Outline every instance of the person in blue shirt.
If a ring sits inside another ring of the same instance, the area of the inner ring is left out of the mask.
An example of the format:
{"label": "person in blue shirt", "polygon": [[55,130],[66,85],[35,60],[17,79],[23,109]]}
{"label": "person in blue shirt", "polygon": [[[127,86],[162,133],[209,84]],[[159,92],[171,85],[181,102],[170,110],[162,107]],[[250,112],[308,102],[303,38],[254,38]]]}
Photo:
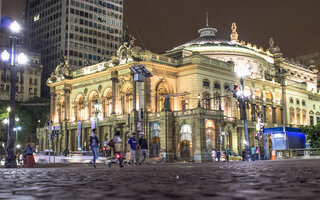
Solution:
{"label": "person in blue shirt", "polygon": [[92,135],[90,137],[90,146],[93,153],[93,167],[96,168],[96,161],[98,158],[98,147],[99,141],[97,135],[97,129],[93,128],[92,131]]}
{"label": "person in blue shirt", "polygon": [[135,137],[136,137],[136,134],[134,133],[132,133],[132,138],[131,136],[128,142],[129,145],[130,143],[130,147],[131,157],[130,163],[133,162],[134,164],[138,164],[136,162],[136,151],[137,141]]}

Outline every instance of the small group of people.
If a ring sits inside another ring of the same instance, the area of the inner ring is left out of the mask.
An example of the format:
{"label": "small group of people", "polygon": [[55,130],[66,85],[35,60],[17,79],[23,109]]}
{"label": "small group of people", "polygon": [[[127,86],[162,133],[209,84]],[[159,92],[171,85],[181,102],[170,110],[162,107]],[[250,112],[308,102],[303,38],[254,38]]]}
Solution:
{"label": "small group of people", "polygon": [[[128,164],[136,164],[137,166],[136,154],[136,150],[139,150],[139,164],[140,164],[147,158],[148,152],[148,144],[144,134],[142,134],[137,143],[135,132],[134,134],[133,132],[132,137],[129,138],[128,143],[130,146],[130,151],[128,152],[130,156],[126,156],[130,158]],[[114,137],[108,143],[108,147],[109,145],[112,149],[113,147],[114,157],[119,160],[119,165],[122,169],[123,165],[122,143],[122,141],[120,135],[120,131],[116,131]],[[96,161],[98,158],[98,156],[99,140],[97,136],[97,129],[93,128],[92,130],[92,134],[90,138],[90,146],[93,153],[93,167],[96,168]]]}
{"label": "small group of people", "polygon": [[18,162],[22,165],[27,167],[31,167],[36,165],[33,154],[33,149],[29,143],[25,148],[24,151],[24,153],[22,153],[17,156],[18,160]]}
{"label": "small group of people", "polygon": [[242,159],[243,161],[248,160],[249,156],[251,161],[259,160],[259,149],[258,147],[254,147],[254,146],[253,144],[249,151],[245,150],[242,151]]}
{"label": "small group of people", "polygon": [[[221,159],[221,155],[222,156],[220,151],[217,151],[216,153],[215,149],[212,149],[212,157],[213,161],[216,161],[216,157],[219,163]],[[228,162],[229,162],[229,158],[231,154],[230,155],[230,150],[228,147],[225,152],[225,161]]]}

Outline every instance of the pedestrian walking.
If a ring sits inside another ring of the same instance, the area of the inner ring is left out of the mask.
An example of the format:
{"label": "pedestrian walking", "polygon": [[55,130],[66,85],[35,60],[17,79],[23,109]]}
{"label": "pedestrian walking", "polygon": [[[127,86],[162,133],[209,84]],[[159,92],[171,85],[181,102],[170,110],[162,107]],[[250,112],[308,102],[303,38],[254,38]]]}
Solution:
{"label": "pedestrian walking", "polygon": [[244,148],[244,150],[242,150],[242,161],[245,161],[247,152]]}
{"label": "pedestrian walking", "polygon": [[119,160],[119,165],[122,169],[123,165],[122,160],[122,141],[120,137],[120,131],[116,131],[116,132],[113,139],[114,153],[115,157]]}
{"label": "pedestrian walking", "polygon": [[255,148],[252,144],[251,153],[251,160],[254,161],[255,161]]}
{"label": "pedestrian walking", "polygon": [[218,162],[220,162],[221,154],[221,152],[219,150],[217,153]]}
{"label": "pedestrian walking", "polygon": [[142,133],[140,138],[139,141],[140,153],[140,157],[139,155],[140,159],[139,164],[141,164],[147,157],[148,146],[147,141],[145,138],[145,137],[144,133]]}
{"label": "pedestrian walking", "polygon": [[214,162],[216,159],[216,153],[215,149],[212,149],[212,158]]}
{"label": "pedestrian walking", "polygon": [[98,147],[99,141],[97,135],[97,130],[98,129],[94,128],[92,129],[92,133],[90,137],[90,147],[92,151],[93,155],[93,167],[96,168],[96,161],[98,158]]}
{"label": "pedestrian walking", "polygon": [[33,155],[33,149],[29,143],[25,148],[24,150],[26,155],[26,165],[27,167],[31,167],[35,165],[35,161]]}
{"label": "pedestrian walking", "polygon": [[135,136],[136,138],[136,134],[134,133],[132,133],[132,138],[131,136],[128,142],[129,145],[130,143],[130,148],[131,158],[129,164],[134,163],[132,164],[137,164],[136,161],[136,152],[137,142]]}
{"label": "pedestrian walking", "polygon": [[259,149],[260,148],[256,147],[255,152],[255,159],[258,160],[259,160]]}
{"label": "pedestrian walking", "polygon": [[24,156],[22,152],[19,156],[19,160],[21,165],[24,166],[24,162],[25,164],[24,160]]}
{"label": "pedestrian walking", "polygon": [[226,162],[229,162],[230,150],[231,149],[227,148],[226,153]]}
{"label": "pedestrian walking", "polygon": [[163,162],[165,165],[166,161],[166,152],[164,150],[162,153]]}

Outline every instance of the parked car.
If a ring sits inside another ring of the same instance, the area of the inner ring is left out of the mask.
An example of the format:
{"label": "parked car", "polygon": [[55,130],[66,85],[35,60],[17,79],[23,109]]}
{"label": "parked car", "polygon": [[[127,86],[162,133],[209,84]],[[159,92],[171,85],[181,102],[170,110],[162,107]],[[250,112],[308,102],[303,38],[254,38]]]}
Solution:
{"label": "parked car", "polygon": [[[70,163],[92,163],[93,159],[93,153],[90,151],[75,151],[77,152],[72,152],[69,157],[66,158],[67,162]],[[105,157],[102,157],[100,155],[96,161],[96,163],[105,163],[106,160]]]}
{"label": "parked car", "polygon": [[[49,163],[49,151],[44,151],[42,152],[34,153],[34,157],[36,164],[45,164]],[[67,163],[66,157],[64,156],[58,155],[54,153],[56,152],[50,151],[50,163]]]}

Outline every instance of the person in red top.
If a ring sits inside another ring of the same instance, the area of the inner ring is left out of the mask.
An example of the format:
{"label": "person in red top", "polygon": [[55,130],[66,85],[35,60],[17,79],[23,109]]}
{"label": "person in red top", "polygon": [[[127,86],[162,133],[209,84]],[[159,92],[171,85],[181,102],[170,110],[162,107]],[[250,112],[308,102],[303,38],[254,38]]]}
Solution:
{"label": "person in red top", "polygon": [[256,158],[254,159],[259,160],[259,149],[260,148],[256,147],[255,152],[255,156]]}

